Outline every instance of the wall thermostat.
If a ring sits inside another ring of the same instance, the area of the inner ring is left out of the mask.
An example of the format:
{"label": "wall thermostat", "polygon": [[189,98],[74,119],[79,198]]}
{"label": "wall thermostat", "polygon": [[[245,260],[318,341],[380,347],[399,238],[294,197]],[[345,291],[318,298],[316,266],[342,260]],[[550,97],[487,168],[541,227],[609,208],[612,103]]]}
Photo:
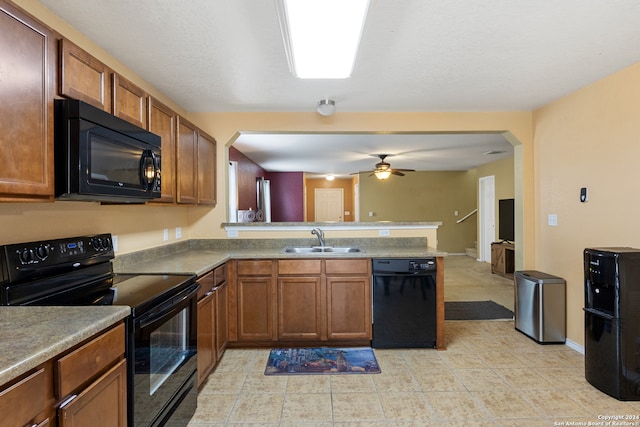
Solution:
{"label": "wall thermostat", "polygon": [[588,200],[588,192],[586,187],[582,187],[580,190],[580,202],[584,203],[585,202]]}

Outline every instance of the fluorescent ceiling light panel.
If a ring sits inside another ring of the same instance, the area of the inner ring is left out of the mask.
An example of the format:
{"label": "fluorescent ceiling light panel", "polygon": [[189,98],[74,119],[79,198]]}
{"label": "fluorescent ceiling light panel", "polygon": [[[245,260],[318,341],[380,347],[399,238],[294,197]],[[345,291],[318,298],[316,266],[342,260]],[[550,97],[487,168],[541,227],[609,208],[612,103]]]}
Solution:
{"label": "fluorescent ceiling light panel", "polygon": [[337,79],[348,78],[352,72],[370,0],[283,0],[283,6],[280,10],[280,23],[291,70],[296,77],[308,79]]}

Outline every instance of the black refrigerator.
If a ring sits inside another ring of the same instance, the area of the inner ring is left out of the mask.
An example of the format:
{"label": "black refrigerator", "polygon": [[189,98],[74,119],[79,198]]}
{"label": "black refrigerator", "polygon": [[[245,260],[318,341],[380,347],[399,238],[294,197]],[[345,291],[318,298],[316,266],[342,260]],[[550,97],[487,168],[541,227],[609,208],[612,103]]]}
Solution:
{"label": "black refrigerator", "polygon": [[605,393],[619,400],[640,400],[640,249],[630,248],[586,248],[584,253],[585,301],[585,377],[589,383]]}

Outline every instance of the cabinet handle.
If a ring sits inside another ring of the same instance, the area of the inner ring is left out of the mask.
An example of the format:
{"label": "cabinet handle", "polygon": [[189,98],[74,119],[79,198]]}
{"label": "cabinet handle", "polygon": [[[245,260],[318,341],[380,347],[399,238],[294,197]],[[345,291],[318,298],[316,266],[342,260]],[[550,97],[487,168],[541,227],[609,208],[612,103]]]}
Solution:
{"label": "cabinet handle", "polygon": [[78,396],[76,395],[75,394],[70,396],[59,405],[59,408],[63,408],[67,405]]}

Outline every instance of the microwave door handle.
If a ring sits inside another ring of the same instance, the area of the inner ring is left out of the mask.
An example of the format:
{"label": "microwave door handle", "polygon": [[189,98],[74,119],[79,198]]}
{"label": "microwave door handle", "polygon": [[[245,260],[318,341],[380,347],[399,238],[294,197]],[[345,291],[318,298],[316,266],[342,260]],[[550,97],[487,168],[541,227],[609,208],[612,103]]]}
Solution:
{"label": "microwave door handle", "polygon": [[159,169],[157,156],[150,150],[144,150],[141,157],[140,166],[140,176],[142,185],[145,190],[150,190],[155,188],[156,183],[159,173]]}

